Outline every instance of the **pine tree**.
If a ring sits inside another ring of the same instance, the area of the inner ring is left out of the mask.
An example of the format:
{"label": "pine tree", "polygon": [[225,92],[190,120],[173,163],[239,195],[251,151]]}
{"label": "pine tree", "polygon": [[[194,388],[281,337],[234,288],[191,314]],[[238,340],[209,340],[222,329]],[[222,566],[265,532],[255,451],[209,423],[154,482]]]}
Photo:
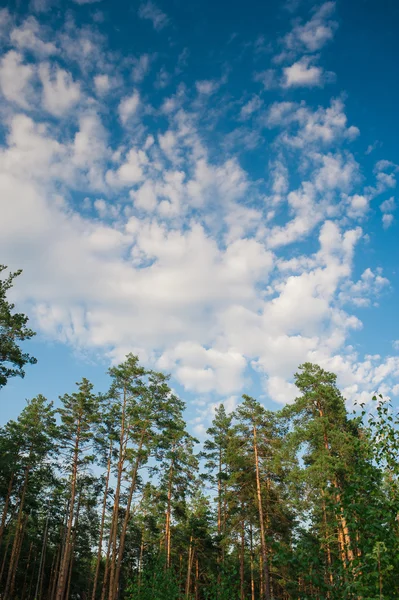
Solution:
{"label": "pine tree", "polygon": [[55,600],[63,600],[66,591],[68,574],[70,568],[74,542],[73,527],[77,528],[78,514],[76,507],[78,496],[79,480],[86,471],[87,466],[93,462],[93,458],[89,452],[92,448],[95,423],[98,419],[98,398],[92,393],[93,385],[85,378],[78,384],[78,391],[71,394],[65,394],[61,399],[63,405],[59,412],[61,418],[60,435],[62,447],[65,451],[64,465],[69,475],[69,484],[68,513],[64,540],[62,549]]}
{"label": "pine tree", "polygon": [[[27,327],[28,317],[22,313],[13,313],[15,305],[7,301],[6,295],[13,285],[13,280],[23,272],[20,270],[13,273],[10,273],[6,279],[0,279],[0,389],[6,385],[8,378],[16,376],[25,377],[24,366],[27,364],[34,364],[38,361],[27,353],[22,351],[18,343],[31,339],[35,334],[32,330]],[[0,264],[0,275],[7,267]]]}

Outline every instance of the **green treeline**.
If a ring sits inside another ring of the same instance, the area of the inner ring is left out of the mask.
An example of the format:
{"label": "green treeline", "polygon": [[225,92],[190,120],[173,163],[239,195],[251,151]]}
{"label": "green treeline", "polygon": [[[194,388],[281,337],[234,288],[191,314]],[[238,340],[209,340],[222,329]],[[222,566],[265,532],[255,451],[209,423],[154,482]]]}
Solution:
{"label": "green treeline", "polygon": [[[349,415],[333,374],[309,363],[300,366],[295,376],[298,398],[278,412],[267,410],[257,400],[245,395],[232,415],[219,405],[202,447],[189,433],[184,418],[185,403],[170,389],[166,375],[144,368],[131,353],[121,365],[108,369],[112,384],[106,393],[96,393],[87,378],[60,398],[59,409],[40,394],[28,402],[17,419],[0,428],[0,600],[363,600],[399,599],[399,417],[388,402],[376,397],[368,414],[361,404],[355,414]],[[37,361],[17,345],[35,335],[27,326],[28,318],[15,310],[5,297],[19,271],[0,281],[0,389],[13,376],[24,376],[24,366]],[[7,402],[6,390],[2,390],[0,400]]]}
{"label": "green treeline", "polygon": [[41,600],[151,600],[390,599],[399,598],[399,560],[398,419],[389,403],[375,398],[370,416],[360,409],[359,416],[348,414],[334,375],[309,362],[301,366],[295,376],[298,399],[278,412],[268,411],[256,400],[246,395],[234,413],[228,414],[220,404],[201,447],[189,433],[183,417],[184,403],[172,392],[166,375],[145,369],[132,354],[122,364],[109,370],[111,385],[107,393],[95,393],[90,382],[83,378],[74,391],[61,397],[58,410],[41,395],[29,401],[17,419],[0,428],[0,599]]}

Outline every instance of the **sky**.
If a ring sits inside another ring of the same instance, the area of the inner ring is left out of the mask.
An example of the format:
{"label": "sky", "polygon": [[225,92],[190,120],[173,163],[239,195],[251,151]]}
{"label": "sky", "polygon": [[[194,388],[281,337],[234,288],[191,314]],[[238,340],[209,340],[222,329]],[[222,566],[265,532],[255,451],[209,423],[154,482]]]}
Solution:
{"label": "sky", "polygon": [[107,389],[107,369],[133,351],[146,366],[171,374],[171,386],[186,400],[188,425],[197,436],[203,436],[220,401],[232,411],[243,393],[255,396],[268,408],[277,409],[296,397],[293,375],[302,362],[311,361],[334,373],[350,408],[355,400],[369,402],[375,391],[399,400],[398,258],[399,252],[397,197],[399,120],[397,115],[399,43],[399,5],[393,0],[312,1],[306,0],[233,1],[183,0],[144,1],[32,0],[3,3],[0,14],[0,262],[24,272],[15,283],[12,297],[18,309],[26,312],[38,336],[25,347],[38,358],[38,364],[27,368],[26,379],[14,379],[1,391],[0,423],[17,416],[27,399],[41,392],[52,400],[74,389],[75,382],[87,376],[99,391]]}

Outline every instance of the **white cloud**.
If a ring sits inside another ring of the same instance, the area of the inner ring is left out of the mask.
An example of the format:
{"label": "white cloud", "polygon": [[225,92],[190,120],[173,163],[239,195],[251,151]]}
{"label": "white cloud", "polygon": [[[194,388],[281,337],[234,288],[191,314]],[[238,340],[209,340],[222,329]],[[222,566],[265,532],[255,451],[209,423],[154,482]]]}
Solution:
{"label": "white cloud", "polygon": [[262,107],[263,103],[259,96],[255,95],[243,106],[241,107],[240,114],[240,118],[244,120],[245,120],[249,118]]}
{"label": "white cloud", "polygon": [[43,32],[37,20],[31,16],[26,19],[20,27],[15,28],[11,31],[10,38],[11,42],[20,50],[28,50],[41,57],[46,57],[57,53],[57,49],[54,43],[42,41]]}
{"label": "white cloud", "polygon": [[2,57],[0,64],[0,87],[4,96],[7,100],[16,104],[23,108],[28,109],[30,105],[30,100],[32,93],[32,89],[30,85],[32,79],[35,73],[35,66],[24,64],[22,55],[14,50],[11,50]]}
{"label": "white cloud", "polygon": [[122,99],[118,107],[118,111],[122,124],[126,124],[129,120],[136,112],[139,106],[140,102],[140,97],[138,92],[134,90],[133,94]]}
{"label": "white cloud", "polygon": [[394,220],[394,216],[391,214],[384,214],[382,217],[382,221],[384,229],[388,229],[392,224]]}
{"label": "white cloud", "polygon": [[52,69],[48,63],[42,63],[39,67],[39,75],[43,88],[43,103],[48,112],[56,116],[61,116],[68,112],[79,102],[81,95],[80,86],[79,82],[74,82],[71,74],[58,66]]}
{"label": "white cloud", "polygon": [[380,204],[380,210],[384,213],[392,212],[396,209],[396,205],[394,197],[391,197]]}
{"label": "white cloud", "polygon": [[96,91],[99,95],[106,94],[111,88],[111,82],[109,76],[106,74],[99,74],[94,77],[94,83]]}
{"label": "white cloud", "polygon": [[308,87],[321,86],[323,83],[323,69],[317,66],[311,65],[309,58],[304,57],[290,66],[283,69],[283,73],[284,77],[283,82],[283,87]]}
{"label": "white cloud", "polygon": [[[123,87],[123,76],[131,70],[132,79],[139,85],[156,55],[119,58],[107,52],[103,38],[91,27],[79,28],[70,20],[55,38],[62,53],[64,70],[54,62],[53,41],[29,19],[14,33],[14,44],[29,51],[30,63],[24,63],[22,54],[14,50],[1,57],[0,83],[5,99],[34,116],[13,113],[15,106],[8,106],[4,123],[7,132],[0,151],[0,197],[7,207],[0,222],[0,251],[6,264],[26,269],[19,294],[40,333],[78,348],[95,350],[115,361],[132,349],[156,367],[172,371],[177,381],[197,395],[209,411],[223,398],[234,409],[239,393],[258,378],[266,395],[281,404],[297,395],[290,378],[300,362],[310,360],[337,372],[348,397],[363,397],[371,388],[385,386],[394,390],[399,372],[399,358],[358,355],[351,346],[351,335],[362,326],[359,308],[373,307],[390,284],[376,265],[354,276],[356,254],[365,234],[357,222],[366,228],[371,199],[396,185],[397,166],[384,160],[376,164],[374,188],[363,187],[361,167],[346,147],[360,132],[347,118],[342,98],[319,107],[284,99],[285,94],[296,96],[294,87],[322,85],[328,77],[307,54],[297,61],[298,53],[314,53],[330,40],[335,27],[331,19],[332,3],[327,3],[305,24],[296,21],[288,50],[293,53],[281,79],[279,67],[256,76],[265,87],[273,87],[282,100],[265,107],[267,94],[254,94],[252,88],[226,93],[226,100],[215,106],[208,99],[227,79],[202,79],[193,84],[181,83],[170,97],[148,91],[142,106],[139,92]],[[159,30],[169,22],[153,3],[142,4],[139,13]],[[218,144],[218,122],[230,114],[232,131]],[[54,117],[50,119],[36,100],[35,77],[38,72],[43,84],[44,108]],[[395,203],[391,198],[380,204],[382,219],[390,222]],[[249,133],[255,134],[256,172],[248,160]],[[40,65],[32,59],[32,51],[47,57]],[[93,88],[94,98],[82,96],[87,84]],[[234,126],[234,119],[252,119],[251,129],[241,122]],[[193,425],[203,432],[204,414]],[[132,127],[118,128],[117,120]]]}
{"label": "white cloud", "polygon": [[156,4],[150,0],[143,3],[139,6],[138,14],[141,19],[149,20],[152,22],[153,26],[156,31],[160,31],[166,27],[169,23],[169,19],[166,14],[162,12]]}
{"label": "white cloud", "polygon": [[285,36],[284,43],[289,50],[304,50],[310,52],[314,52],[320,50],[327,42],[331,41],[338,26],[337,22],[330,18],[335,9],[335,2],[329,1],[321,5],[315,12],[312,18],[306,23],[302,25],[300,24],[296,25],[290,33]]}

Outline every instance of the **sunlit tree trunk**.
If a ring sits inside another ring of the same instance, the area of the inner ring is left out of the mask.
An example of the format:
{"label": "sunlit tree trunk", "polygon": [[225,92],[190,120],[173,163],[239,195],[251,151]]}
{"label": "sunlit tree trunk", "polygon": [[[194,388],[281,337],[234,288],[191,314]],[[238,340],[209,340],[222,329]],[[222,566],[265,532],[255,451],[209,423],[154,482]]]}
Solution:
{"label": "sunlit tree trunk", "polygon": [[263,587],[260,596],[262,600],[270,600],[270,591],[269,570],[265,534],[264,519],[262,502],[260,478],[257,438],[257,431],[255,426],[253,426],[253,445],[255,461],[257,496],[260,527],[260,537],[262,558],[263,580]]}
{"label": "sunlit tree trunk", "polygon": [[95,600],[96,593],[99,573],[101,563],[102,553],[102,545],[103,541],[106,512],[107,498],[108,494],[110,474],[112,458],[112,441],[110,447],[108,460],[107,465],[107,469],[105,485],[102,508],[102,512],[100,528],[96,565],[92,593],[92,600]]}
{"label": "sunlit tree trunk", "polygon": [[111,530],[112,532],[109,543],[110,543],[111,548],[109,564],[109,589],[108,600],[113,600],[114,594],[114,584],[116,571],[117,557],[117,546],[118,524],[119,513],[120,495],[122,480],[122,476],[125,459],[127,441],[126,428],[126,415],[127,393],[126,387],[124,387],[123,394],[123,400],[120,435],[119,452],[117,470],[117,481],[115,491]]}
{"label": "sunlit tree trunk", "polygon": [[69,506],[69,513],[66,530],[65,541],[61,561],[56,594],[56,600],[64,600],[65,589],[66,585],[66,580],[68,572],[71,548],[72,534],[77,485],[78,465],[80,446],[80,420],[77,424],[77,432],[75,440],[71,484],[71,490]]}

